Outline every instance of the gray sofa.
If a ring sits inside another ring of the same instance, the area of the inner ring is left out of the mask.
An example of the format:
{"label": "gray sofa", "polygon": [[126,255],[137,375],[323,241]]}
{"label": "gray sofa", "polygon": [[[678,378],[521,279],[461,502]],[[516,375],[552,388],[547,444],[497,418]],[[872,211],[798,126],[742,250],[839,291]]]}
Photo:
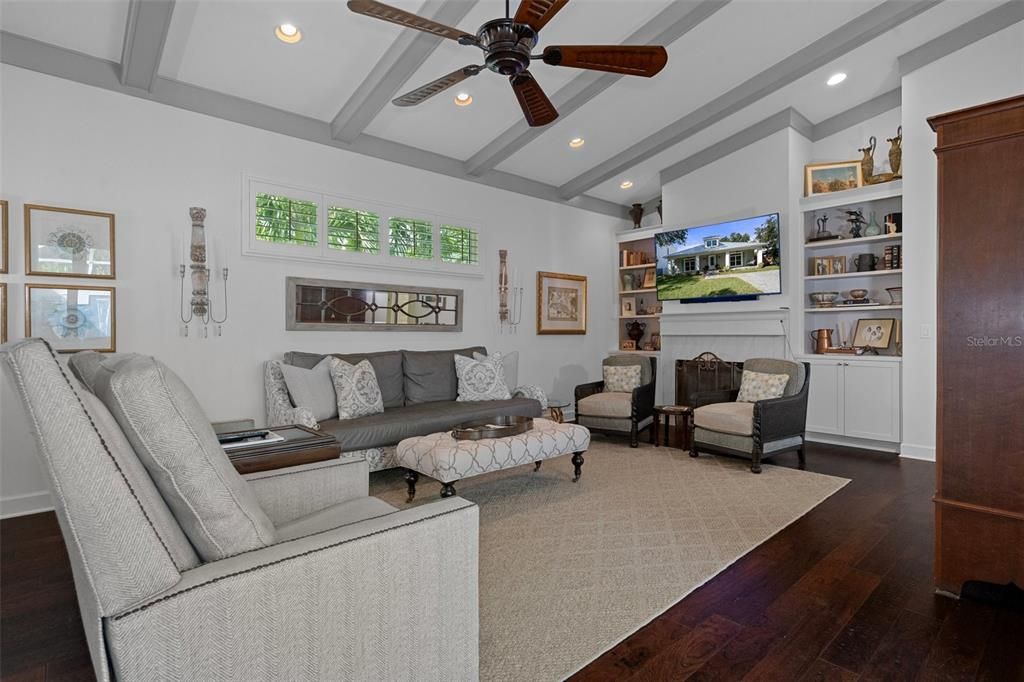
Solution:
{"label": "gray sofa", "polygon": [[113,395],[86,378],[90,367],[138,357],[81,353],[71,359],[78,382],[65,371],[46,342],[32,339],[0,346],[0,358],[36,437],[70,559],[86,637],[97,680],[334,680],[465,680],[478,678],[478,510],[474,504],[456,497],[401,511],[368,495],[368,467],[364,459],[353,456],[240,477],[230,465],[192,394],[169,371]]}
{"label": "gray sofa", "polygon": [[[421,351],[398,350],[382,352],[332,355],[353,364],[366,360],[373,366],[383,398],[384,413],[346,420],[330,419],[318,423],[306,409],[294,405],[289,395],[278,361],[268,361],[265,371],[268,426],[299,423],[318,428],[335,436],[346,453],[359,453],[369,461],[371,472],[397,466],[394,457],[395,446],[404,439],[448,430],[462,422],[501,415],[539,417],[544,406],[544,395],[534,387],[517,387],[511,400],[468,402],[457,402],[457,379],[454,360],[456,354],[471,357],[475,353],[486,354],[485,347],[470,347],[456,350]],[[326,355],[293,351],[285,353],[282,363],[309,369],[318,364]]]}

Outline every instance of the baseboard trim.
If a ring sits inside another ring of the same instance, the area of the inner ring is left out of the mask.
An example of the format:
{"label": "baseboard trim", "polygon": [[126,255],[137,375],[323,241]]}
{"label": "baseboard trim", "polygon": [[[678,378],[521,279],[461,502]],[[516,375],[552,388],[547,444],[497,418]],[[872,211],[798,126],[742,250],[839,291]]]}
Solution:
{"label": "baseboard trim", "polygon": [[808,432],[805,436],[806,440],[810,442],[817,442],[834,445],[866,449],[897,454],[900,452],[900,443],[889,442],[826,434]]}
{"label": "baseboard trim", "polygon": [[906,458],[927,461],[936,461],[936,450],[934,446],[925,446],[906,443],[902,443],[900,451],[900,456]]}
{"label": "baseboard trim", "polygon": [[0,498],[0,518],[10,518],[54,510],[49,491],[38,491],[38,492],[16,495]]}

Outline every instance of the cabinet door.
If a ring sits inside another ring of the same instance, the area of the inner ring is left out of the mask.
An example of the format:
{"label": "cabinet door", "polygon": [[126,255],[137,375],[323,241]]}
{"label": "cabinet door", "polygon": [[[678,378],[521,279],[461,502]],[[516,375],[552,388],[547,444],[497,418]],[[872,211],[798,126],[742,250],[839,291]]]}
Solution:
{"label": "cabinet door", "polygon": [[900,424],[900,365],[896,363],[862,361],[844,363],[844,379],[843,383],[845,436],[893,442],[897,442],[901,439]]}
{"label": "cabinet door", "polygon": [[841,361],[811,361],[811,365],[806,430],[817,433],[843,435],[843,366]]}

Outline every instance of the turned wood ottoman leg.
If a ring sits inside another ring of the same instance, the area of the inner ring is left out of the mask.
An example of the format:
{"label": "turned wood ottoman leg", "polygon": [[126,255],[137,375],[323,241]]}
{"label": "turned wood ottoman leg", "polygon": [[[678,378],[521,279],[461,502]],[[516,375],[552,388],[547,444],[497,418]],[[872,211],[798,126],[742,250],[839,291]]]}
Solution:
{"label": "turned wood ottoman leg", "polygon": [[416,486],[419,476],[418,472],[410,469],[407,469],[404,477],[407,484],[408,492],[407,503],[411,503],[415,496]]}
{"label": "turned wood ottoman leg", "polygon": [[541,467],[542,461],[537,461],[533,464],[535,464],[534,472],[538,471]]}
{"label": "turned wood ottoman leg", "polygon": [[571,460],[574,467],[574,475],[573,482],[578,482],[581,475],[581,469],[584,462],[583,453],[581,452],[575,452]]}
{"label": "turned wood ottoman leg", "polygon": [[449,482],[449,483],[442,483],[441,494],[440,492],[442,498],[446,498],[451,497],[456,495],[456,491],[453,483]]}

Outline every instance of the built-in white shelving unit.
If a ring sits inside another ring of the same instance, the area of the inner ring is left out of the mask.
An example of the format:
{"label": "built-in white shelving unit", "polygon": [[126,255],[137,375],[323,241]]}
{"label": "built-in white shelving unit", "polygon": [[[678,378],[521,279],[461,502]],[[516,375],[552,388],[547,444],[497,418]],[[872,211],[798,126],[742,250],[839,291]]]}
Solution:
{"label": "built-in white shelving unit", "polygon": [[[616,285],[616,304],[619,308],[615,311],[618,321],[618,346],[612,350],[617,353],[633,353],[648,356],[659,356],[660,350],[643,350],[644,344],[653,344],[655,335],[660,336],[660,326],[661,314],[645,312],[660,307],[657,298],[657,289],[643,279],[652,275],[656,267],[655,234],[661,230],[661,225],[637,230],[630,230],[617,233],[616,263],[618,270]],[[626,326],[634,321],[646,325],[637,350],[626,350],[622,348],[623,342],[628,340]],[[624,254],[628,251],[643,259],[643,263],[624,265]],[[627,299],[632,299],[636,310],[631,314],[623,312],[623,301]]]}

